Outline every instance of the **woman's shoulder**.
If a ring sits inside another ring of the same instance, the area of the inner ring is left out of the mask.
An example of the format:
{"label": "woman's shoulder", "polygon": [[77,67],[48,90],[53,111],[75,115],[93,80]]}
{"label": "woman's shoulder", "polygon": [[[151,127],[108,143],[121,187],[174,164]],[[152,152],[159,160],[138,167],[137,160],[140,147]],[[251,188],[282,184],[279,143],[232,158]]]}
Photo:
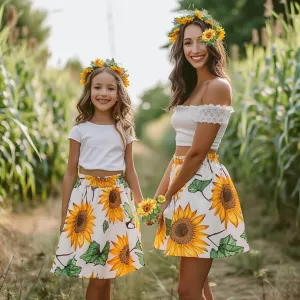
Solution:
{"label": "woman's shoulder", "polygon": [[230,84],[226,79],[222,78],[216,78],[209,83],[206,91],[203,98],[203,104],[222,105],[227,106],[231,106],[232,102],[232,89]]}

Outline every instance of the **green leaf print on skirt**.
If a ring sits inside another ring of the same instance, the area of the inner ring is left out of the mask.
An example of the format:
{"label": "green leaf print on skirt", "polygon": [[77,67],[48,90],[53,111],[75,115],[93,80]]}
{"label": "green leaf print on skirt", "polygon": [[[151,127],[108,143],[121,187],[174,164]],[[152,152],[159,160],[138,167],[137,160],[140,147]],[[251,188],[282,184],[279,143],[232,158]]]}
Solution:
{"label": "green leaf print on skirt", "polygon": [[194,179],[192,183],[189,185],[188,190],[190,193],[203,192],[206,187],[212,182],[212,178],[211,180],[202,180]]}
{"label": "green leaf print on skirt", "polygon": [[103,232],[105,233],[109,227],[109,225],[106,219],[105,222],[104,220],[102,227],[103,225]]}
{"label": "green leaf print on skirt", "polygon": [[166,236],[169,236],[170,234],[172,222],[173,221],[167,218],[165,218],[166,228]]}
{"label": "green leaf print on skirt", "polygon": [[101,253],[100,250],[100,246],[97,242],[93,241],[89,246],[88,250],[79,258],[83,259],[86,263],[94,263],[94,265],[100,265],[104,266],[106,264],[108,257],[110,249],[110,245],[109,241],[107,241]]}
{"label": "green leaf print on skirt", "polygon": [[78,277],[80,273],[82,268],[77,266],[76,265],[77,260],[74,258],[72,259],[70,259],[65,267],[62,269],[58,267],[56,268],[55,273],[55,274],[59,275],[63,275],[73,277]]}
{"label": "green leaf print on skirt", "polygon": [[233,235],[228,235],[227,237],[223,238],[220,239],[220,243],[217,251],[214,249],[211,250],[210,255],[211,258],[221,258],[231,256],[237,254],[242,253],[244,249],[244,247],[236,245],[236,240],[231,236]]}
{"label": "green leaf print on skirt", "polygon": [[138,257],[139,261],[142,266],[145,266],[144,256],[143,253],[141,253],[135,252],[135,253]]}

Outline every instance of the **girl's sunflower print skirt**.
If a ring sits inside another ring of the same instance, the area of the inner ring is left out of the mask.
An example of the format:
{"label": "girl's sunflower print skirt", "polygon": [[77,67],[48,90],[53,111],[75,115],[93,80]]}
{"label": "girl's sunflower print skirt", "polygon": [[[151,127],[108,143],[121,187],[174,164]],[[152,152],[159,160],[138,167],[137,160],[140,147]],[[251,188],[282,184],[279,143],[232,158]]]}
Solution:
{"label": "girl's sunflower print skirt", "polygon": [[73,189],[68,206],[68,211],[63,229],[60,237],[58,246],[51,271],[58,275],[63,275],[80,278],[97,278],[102,279],[109,278],[113,278],[131,273],[139,269],[145,265],[141,242],[139,223],[135,208],[134,202],[131,198],[131,192],[122,175],[118,175],[101,178],[79,174],[78,179]]}
{"label": "girl's sunflower print skirt", "polygon": [[[224,166],[219,163],[217,154],[209,153],[194,177],[187,182],[185,186],[174,195],[171,202],[164,212],[164,221],[157,231],[154,245],[156,249],[164,250],[166,255],[173,256],[208,258],[222,258],[249,251],[249,246],[247,240],[244,221],[238,195],[228,172]],[[184,157],[180,156],[174,156],[174,161],[170,177],[170,182],[172,182],[178,174],[183,163]]]}

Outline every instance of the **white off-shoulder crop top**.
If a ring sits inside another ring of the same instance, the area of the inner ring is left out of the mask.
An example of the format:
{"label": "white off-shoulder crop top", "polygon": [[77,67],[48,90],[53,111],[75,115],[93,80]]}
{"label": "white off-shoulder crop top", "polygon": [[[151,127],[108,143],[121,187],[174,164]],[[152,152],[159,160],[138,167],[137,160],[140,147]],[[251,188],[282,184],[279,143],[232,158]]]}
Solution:
{"label": "white off-shoulder crop top", "polygon": [[[116,171],[125,171],[125,147],[120,134],[114,125],[99,125],[88,121],[74,126],[71,130],[68,138],[76,141],[80,143],[79,165],[88,170],[97,169],[97,170]],[[129,135],[127,131],[126,145],[129,144],[136,139]]]}
{"label": "white off-shoulder crop top", "polygon": [[192,105],[188,106],[182,105],[178,105],[175,110],[172,116],[171,121],[173,127],[176,133],[176,146],[191,146],[196,129],[198,123],[212,123],[221,125],[218,132],[216,137],[211,147],[212,150],[217,150],[219,146],[226,129],[231,114],[235,110],[230,106],[216,105],[210,104],[208,105],[198,105],[200,106]]}

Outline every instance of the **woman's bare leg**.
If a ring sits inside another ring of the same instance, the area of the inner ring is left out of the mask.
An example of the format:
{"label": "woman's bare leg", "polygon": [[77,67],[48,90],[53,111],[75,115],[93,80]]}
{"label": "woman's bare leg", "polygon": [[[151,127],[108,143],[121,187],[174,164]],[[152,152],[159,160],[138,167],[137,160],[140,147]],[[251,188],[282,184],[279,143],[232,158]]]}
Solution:
{"label": "woman's bare leg", "polygon": [[86,293],[86,300],[110,300],[111,298],[111,280],[109,279],[90,279],[88,287]]}
{"label": "woman's bare leg", "polygon": [[204,292],[205,282],[207,279],[212,263],[212,259],[208,258],[199,258],[185,257],[181,257],[180,266],[180,272],[179,279],[178,292],[180,300],[206,300]]}

